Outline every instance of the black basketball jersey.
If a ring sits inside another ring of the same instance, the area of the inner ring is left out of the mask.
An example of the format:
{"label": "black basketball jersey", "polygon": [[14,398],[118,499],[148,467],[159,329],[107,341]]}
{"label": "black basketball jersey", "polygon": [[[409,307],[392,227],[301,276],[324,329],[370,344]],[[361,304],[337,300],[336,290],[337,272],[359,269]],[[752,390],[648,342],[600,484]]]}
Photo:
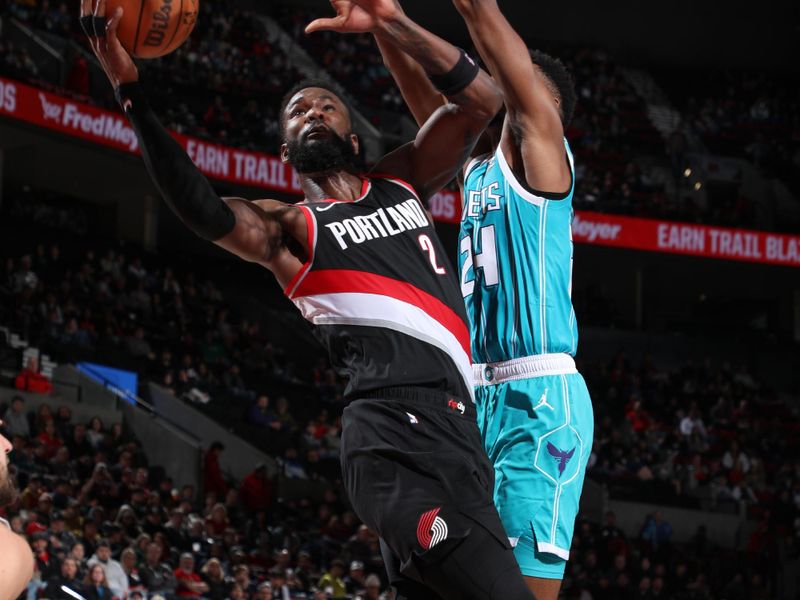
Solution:
{"label": "black basketball jersey", "polygon": [[286,294],[313,325],[315,334],[328,350],[334,367],[348,380],[345,397],[366,396],[370,390],[399,386],[427,387],[465,398],[473,398],[469,334],[465,311],[456,276],[413,188],[401,180],[373,176],[364,178],[361,197],[354,201],[328,200],[298,204],[306,214],[310,258],[285,289]]}

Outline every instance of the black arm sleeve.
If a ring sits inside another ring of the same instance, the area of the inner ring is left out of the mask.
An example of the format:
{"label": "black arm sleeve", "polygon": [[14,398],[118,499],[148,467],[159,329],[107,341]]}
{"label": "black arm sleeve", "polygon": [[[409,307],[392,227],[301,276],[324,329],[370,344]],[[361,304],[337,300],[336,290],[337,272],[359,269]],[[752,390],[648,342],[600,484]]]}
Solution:
{"label": "black arm sleeve", "polygon": [[146,167],[167,205],[197,235],[209,241],[220,239],[232,231],[236,221],[234,213],[216,193],[175,139],[163,127],[149,106],[143,92],[137,82],[121,84],[115,91],[117,99],[124,110],[136,133]]}

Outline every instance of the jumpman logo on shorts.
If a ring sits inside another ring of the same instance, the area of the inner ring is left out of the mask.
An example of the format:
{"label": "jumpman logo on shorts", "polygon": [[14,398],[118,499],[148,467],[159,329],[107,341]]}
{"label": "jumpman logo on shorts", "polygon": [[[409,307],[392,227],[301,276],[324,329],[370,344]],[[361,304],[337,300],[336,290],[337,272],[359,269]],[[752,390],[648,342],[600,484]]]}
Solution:
{"label": "jumpman logo on shorts", "polygon": [[554,411],[554,407],[547,402],[547,393],[549,388],[546,388],[539,401],[539,403],[532,409],[535,411],[541,408],[546,407]]}

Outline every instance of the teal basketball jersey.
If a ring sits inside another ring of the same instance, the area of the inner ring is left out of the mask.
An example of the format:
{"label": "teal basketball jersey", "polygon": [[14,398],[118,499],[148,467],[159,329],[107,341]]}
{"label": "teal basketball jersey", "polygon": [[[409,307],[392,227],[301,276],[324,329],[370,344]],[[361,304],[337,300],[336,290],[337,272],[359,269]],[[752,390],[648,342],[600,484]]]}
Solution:
{"label": "teal basketball jersey", "polygon": [[477,158],[469,164],[465,175],[463,209],[459,238],[459,267],[461,286],[471,327],[471,347],[474,363],[499,362],[538,354],[565,353],[575,356],[578,340],[577,325],[571,298],[573,246],[571,228],[573,214],[574,166],[572,153],[565,139],[566,154],[572,173],[572,185],[568,194],[560,199],[552,199],[529,189],[515,178],[500,148],[493,154]]}

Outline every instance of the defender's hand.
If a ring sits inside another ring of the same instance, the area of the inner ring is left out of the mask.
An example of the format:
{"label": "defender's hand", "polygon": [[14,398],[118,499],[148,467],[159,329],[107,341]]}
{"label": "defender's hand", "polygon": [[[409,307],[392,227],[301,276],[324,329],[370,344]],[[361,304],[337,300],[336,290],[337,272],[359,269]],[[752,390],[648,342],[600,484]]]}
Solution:
{"label": "defender's hand", "polygon": [[[81,21],[88,36],[93,50],[113,87],[117,88],[120,84],[138,81],[138,71],[131,57],[122,46],[116,34],[117,27],[122,17],[123,11],[121,7],[117,8],[112,16],[106,22],[106,0],[94,0],[94,8],[92,0],[81,0]],[[98,30],[105,23],[105,31]],[[90,27],[93,21],[94,30]],[[86,17],[93,18],[90,22]],[[89,26],[83,25],[88,22]]]}
{"label": "defender's hand", "polygon": [[365,33],[370,32],[374,33],[382,28],[385,23],[403,14],[402,10],[395,0],[331,0],[331,4],[337,13],[336,17],[316,19],[306,27],[306,33],[312,33],[316,31],[327,30],[343,33]]}

